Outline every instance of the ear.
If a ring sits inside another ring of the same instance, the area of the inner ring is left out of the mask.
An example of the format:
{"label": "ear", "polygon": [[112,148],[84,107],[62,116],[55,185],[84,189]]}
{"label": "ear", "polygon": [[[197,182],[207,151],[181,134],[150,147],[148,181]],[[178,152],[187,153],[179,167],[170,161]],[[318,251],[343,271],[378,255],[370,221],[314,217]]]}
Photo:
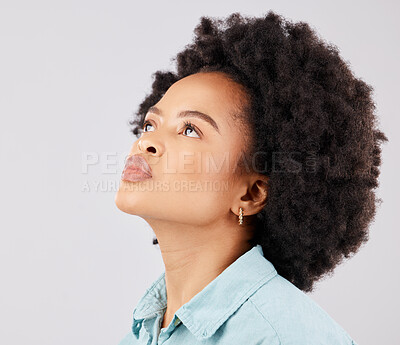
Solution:
{"label": "ear", "polygon": [[267,201],[268,189],[268,177],[264,175],[258,174],[248,179],[247,182],[241,192],[242,195],[239,195],[235,203],[231,209],[234,214],[238,215],[240,206],[242,208],[245,216],[253,215],[258,213],[262,210],[265,205]]}

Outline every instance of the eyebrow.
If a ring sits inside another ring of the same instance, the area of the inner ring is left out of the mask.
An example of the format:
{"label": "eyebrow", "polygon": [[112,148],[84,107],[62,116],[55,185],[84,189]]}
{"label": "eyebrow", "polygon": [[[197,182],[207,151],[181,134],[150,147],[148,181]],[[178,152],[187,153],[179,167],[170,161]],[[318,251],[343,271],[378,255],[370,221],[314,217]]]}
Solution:
{"label": "eyebrow", "polygon": [[[186,110],[179,112],[177,116],[178,118],[187,117],[196,117],[203,120],[207,122],[220,134],[219,128],[216,122],[210,116],[199,111],[193,110]],[[160,109],[155,106],[151,106],[148,110],[148,113],[153,113],[158,115],[161,116],[163,115]]]}

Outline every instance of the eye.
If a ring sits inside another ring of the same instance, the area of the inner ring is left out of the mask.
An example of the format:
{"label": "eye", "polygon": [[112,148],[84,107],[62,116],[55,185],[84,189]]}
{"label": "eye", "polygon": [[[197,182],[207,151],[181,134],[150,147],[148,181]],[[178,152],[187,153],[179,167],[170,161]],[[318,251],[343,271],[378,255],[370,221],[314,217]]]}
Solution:
{"label": "eye", "polygon": [[186,133],[188,129],[191,131],[190,134],[195,134],[195,136],[189,135],[184,135],[186,136],[198,138],[200,138],[200,135],[198,134],[199,130],[196,129],[198,128],[191,123],[192,122],[185,121],[184,125],[185,124],[183,133]]}
{"label": "eye", "polygon": [[[199,132],[200,133],[202,132],[194,125],[190,122],[189,121],[185,121],[184,124],[184,129],[182,133],[186,136],[190,137],[199,138],[200,138]],[[149,120],[145,120],[142,127],[142,133],[145,132],[150,132],[155,130],[153,125]],[[152,130],[147,130],[148,126],[150,126],[154,128]],[[185,134],[188,133],[188,129],[189,130],[189,134]]]}
{"label": "eye", "polygon": [[148,125],[153,126],[147,119],[144,123],[142,128],[143,132],[148,132],[147,127]]}

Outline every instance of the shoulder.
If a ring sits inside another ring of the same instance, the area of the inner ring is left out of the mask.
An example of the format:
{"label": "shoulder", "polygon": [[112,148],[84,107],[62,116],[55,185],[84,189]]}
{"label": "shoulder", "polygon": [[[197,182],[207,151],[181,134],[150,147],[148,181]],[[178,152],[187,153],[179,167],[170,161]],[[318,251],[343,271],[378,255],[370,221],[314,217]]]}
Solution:
{"label": "shoulder", "polygon": [[247,308],[242,308],[246,310],[252,309],[253,313],[257,313],[264,321],[267,328],[272,328],[275,332],[280,344],[285,345],[293,344],[300,345],[305,344],[310,345],[317,344],[354,345],[356,344],[342,327],[324,310],[311,298],[283,277],[278,274],[259,288],[249,299]]}

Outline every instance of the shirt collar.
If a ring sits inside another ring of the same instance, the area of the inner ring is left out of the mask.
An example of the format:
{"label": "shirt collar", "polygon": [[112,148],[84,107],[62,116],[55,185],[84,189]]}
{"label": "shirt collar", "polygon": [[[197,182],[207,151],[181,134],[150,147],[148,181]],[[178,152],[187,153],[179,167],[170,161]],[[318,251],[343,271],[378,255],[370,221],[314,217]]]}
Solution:
{"label": "shirt collar", "polygon": [[[264,257],[261,245],[257,245],[243,254],[203,289],[190,300],[178,309],[175,314],[189,330],[190,332],[200,340],[204,339],[213,335],[216,331],[250,296],[263,285],[275,276],[277,272],[271,262]],[[133,313],[133,323],[132,330],[137,337],[143,319],[150,318],[164,312],[163,310],[167,305],[165,279],[165,271],[152,283],[138,303]]]}

